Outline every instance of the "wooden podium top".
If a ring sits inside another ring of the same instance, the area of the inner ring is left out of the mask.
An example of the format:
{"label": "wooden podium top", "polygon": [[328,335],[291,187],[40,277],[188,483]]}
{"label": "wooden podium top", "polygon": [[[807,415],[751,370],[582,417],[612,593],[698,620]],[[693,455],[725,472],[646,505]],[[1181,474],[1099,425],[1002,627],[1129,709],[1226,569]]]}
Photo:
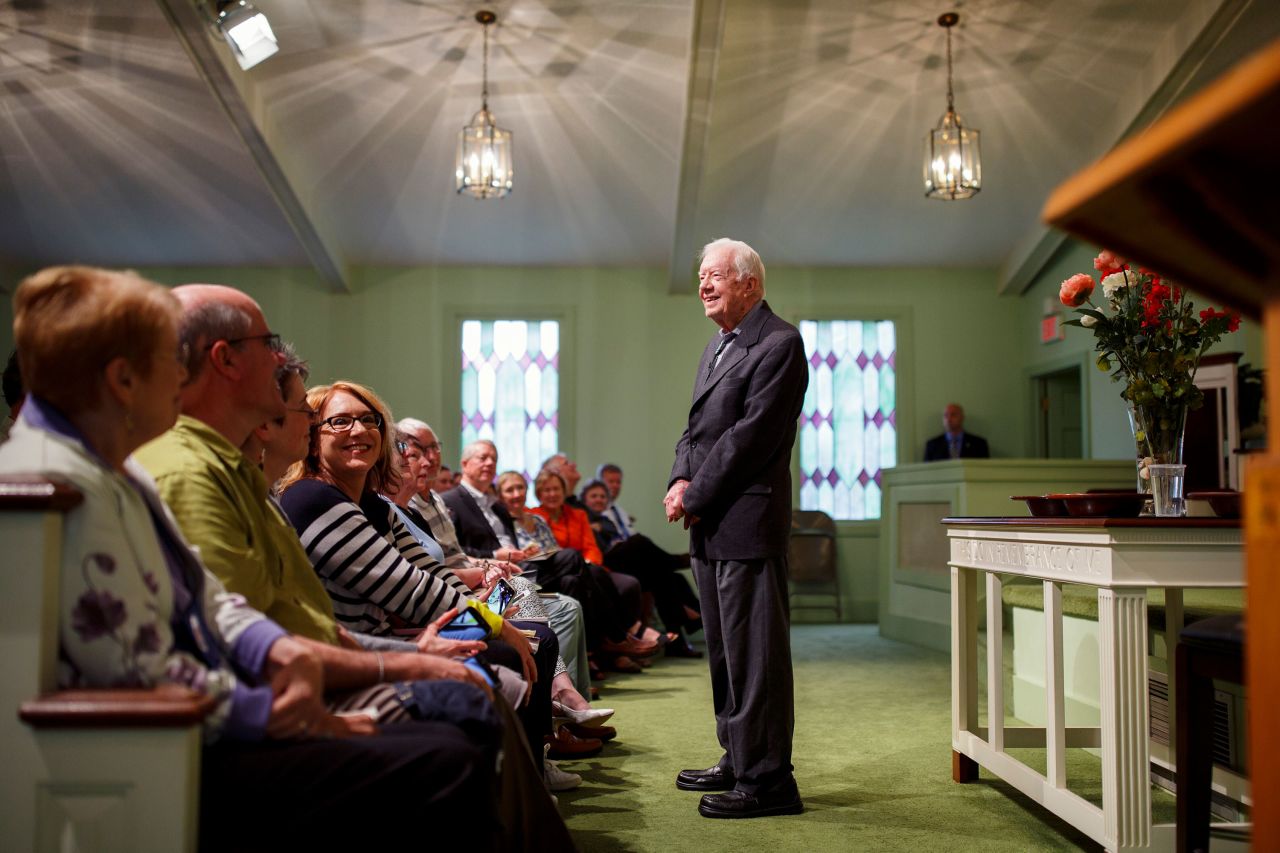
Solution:
{"label": "wooden podium top", "polygon": [[1275,192],[1273,179],[1280,151],[1280,42],[1275,42],[1057,188],[1047,201],[1042,216],[1049,224],[1115,252],[1258,319],[1265,301],[1280,298],[1280,193]]}

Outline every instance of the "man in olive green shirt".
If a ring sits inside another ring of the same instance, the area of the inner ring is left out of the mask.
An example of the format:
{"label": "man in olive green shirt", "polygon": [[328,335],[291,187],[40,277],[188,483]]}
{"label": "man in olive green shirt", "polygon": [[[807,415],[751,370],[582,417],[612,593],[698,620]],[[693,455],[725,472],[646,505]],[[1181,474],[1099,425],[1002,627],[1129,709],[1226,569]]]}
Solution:
{"label": "man in olive green shirt", "polygon": [[354,641],[340,635],[329,598],[291,526],[270,506],[266,480],[260,469],[238,449],[259,425],[287,414],[276,373],[285,361],[278,336],[269,331],[258,304],[241,292],[215,285],[189,285],[175,289],[184,307],[181,336],[189,352],[188,377],[181,391],[181,415],[173,428],[135,452],[135,458],[150,472],[186,539],[197,549],[203,562],[230,591],[244,596],[251,605],[297,636],[315,641],[309,645],[321,662],[327,686],[349,690],[383,682],[447,678],[487,686],[474,671],[444,656],[468,651],[428,629],[415,644],[404,644],[404,649],[377,655],[353,649]]}
{"label": "man in olive green shirt", "polygon": [[243,595],[251,605],[292,633],[333,645],[339,640],[331,600],[301,546],[293,527],[269,506],[268,485],[262,472],[225,437],[202,421],[183,414],[172,429],[136,452],[136,457],[155,479],[161,495],[176,517],[186,539],[198,547],[203,563],[232,591]]}

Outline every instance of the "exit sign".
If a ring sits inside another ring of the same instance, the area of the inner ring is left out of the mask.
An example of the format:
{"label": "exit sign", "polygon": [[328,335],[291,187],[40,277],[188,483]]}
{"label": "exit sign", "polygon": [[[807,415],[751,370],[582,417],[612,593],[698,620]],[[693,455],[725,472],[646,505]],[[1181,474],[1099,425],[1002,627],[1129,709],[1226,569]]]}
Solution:
{"label": "exit sign", "polygon": [[1060,324],[1060,319],[1059,315],[1055,314],[1042,318],[1040,325],[1040,339],[1042,343],[1051,343],[1065,339],[1065,330]]}

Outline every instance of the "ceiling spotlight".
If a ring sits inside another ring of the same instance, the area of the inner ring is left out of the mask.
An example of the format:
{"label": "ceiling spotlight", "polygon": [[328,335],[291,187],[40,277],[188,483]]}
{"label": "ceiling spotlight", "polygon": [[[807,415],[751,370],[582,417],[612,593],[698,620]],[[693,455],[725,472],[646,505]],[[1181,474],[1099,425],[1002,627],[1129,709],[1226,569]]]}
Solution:
{"label": "ceiling spotlight", "polygon": [[278,43],[266,15],[244,0],[218,0],[215,27],[227,42],[241,68],[247,70],[278,52]]}
{"label": "ceiling spotlight", "polygon": [[950,12],[940,16],[937,22],[946,32],[947,80],[947,108],[937,126],[926,135],[923,167],[926,197],[945,200],[967,199],[979,192],[981,185],[981,164],[979,144],[979,131],[965,126],[955,109],[952,85],[952,63],[951,30],[959,20],[958,14]]}
{"label": "ceiling spotlight", "polygon": [[482,108],[459,133],[456,154],[456,191],[460,194],[464,192],[478,199],[503,197],[512,191],[513,133],[496,126],[494,118],[487,108],[488,26],[496,21],[496,15],[491,11],[483,10],[476,13],[475,18],[484,28]]}

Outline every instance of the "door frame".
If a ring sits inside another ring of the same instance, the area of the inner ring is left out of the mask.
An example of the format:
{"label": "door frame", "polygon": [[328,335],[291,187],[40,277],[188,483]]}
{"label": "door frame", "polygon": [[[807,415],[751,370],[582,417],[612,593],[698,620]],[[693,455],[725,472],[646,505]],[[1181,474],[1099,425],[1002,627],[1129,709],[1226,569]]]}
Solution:
{"label": "door frame", "polygon": [[1026,427],[1031,455],[1035,458],[1043,458],[1047,448],[1043,446],[1039,383],[1049,376],[1075,370],[1079,379],[1080,395],[1081,458],[1091,458],[1089,369],[1092,365],[1089,352],[1076,354],[1043,361],[1033,366],[1024,368],[1025,386],[1029,389]]}

